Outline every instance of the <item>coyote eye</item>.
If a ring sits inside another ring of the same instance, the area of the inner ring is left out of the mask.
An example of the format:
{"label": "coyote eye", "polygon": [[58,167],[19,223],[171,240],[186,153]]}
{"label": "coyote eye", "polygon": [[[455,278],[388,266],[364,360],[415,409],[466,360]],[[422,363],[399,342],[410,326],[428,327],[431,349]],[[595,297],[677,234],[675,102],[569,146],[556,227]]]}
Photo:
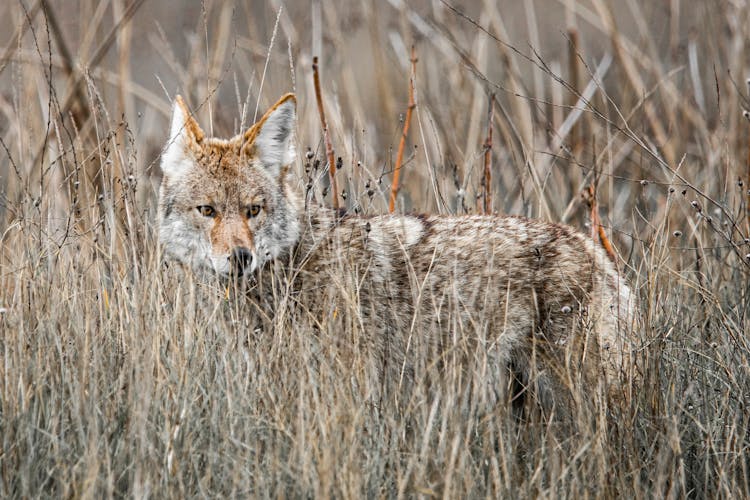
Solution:
{"label": "coyote eye", "polygon": [[256,204],[254,204],[249,207],[247,211],[247,216],[250,218],[255,217],[259,214],[261,210],[261,206]]}
{"label": "coyote eye", "polygon": [[202,205],[197,207],[196,207],[200,214],[206,217],[214,217],[215,215],[215,210],[212,206],[206,205]]}

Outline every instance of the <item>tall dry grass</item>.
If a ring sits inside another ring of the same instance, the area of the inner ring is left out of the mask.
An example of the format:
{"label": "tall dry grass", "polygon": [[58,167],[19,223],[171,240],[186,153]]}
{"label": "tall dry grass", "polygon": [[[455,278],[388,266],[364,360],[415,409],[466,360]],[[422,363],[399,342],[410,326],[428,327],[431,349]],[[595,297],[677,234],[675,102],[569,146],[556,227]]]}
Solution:
{"label": "tall dry grass", "polygon": [[[746,118],[750,7],[742,2],[551,1],[497,2],[313,2],[311,6],[266,2],[183,2],[17,0],[0,4],[0,187],[0,497],[368,496],[519,497],[745,497],[750,496],[748,314],[750,126]],[[357,318],[345,313],[318,324],[295,317],[266,317],[251,304],[162,261],[154,230],[159,151],[166,138],[171,97],[183,94],[210,133],[229,136],[246,126],[284,91],[298,94],[299,184],[331,205],[325,152],[312,79],[312,57],[320,56],[321,87],[336,160],[339,203],[362,214],[387,211],[396,151],[407,109],[411,45],[417,48],[414,108],[395,210],[458,213],[483,211],[488,96],[495,94],[490,210],[567,222],[589,232],[591,211],[581,193],[593,193],[605,233],[642,302],[639,320],[644,377],[630,408],[616,416],[586,409],[562,430],[532,413],[482,412],[461,369],[447,370],[439,384],[418,379],[409,399],[392,411],[367,402]]]}

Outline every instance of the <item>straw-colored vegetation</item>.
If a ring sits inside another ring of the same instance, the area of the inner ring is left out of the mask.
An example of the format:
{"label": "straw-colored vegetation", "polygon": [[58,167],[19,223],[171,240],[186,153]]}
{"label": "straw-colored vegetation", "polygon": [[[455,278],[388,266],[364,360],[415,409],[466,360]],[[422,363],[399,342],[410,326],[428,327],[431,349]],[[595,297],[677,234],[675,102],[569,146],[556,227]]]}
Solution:
{"label": "straw-colored vegetation", "polygon": [[[748,104],[750,5],[740,1],[467,1],[159,2],[135,0],[13,0],[0,3],[0,492],[0,497],[218,496],[375,497],[747,497],[750,493],[749,227],[750,124],[743,114]],[[154,231],[159,154],[167,135],[171,98],[182,93],[208,133],[224,137],[240,131],[285,91],[298,93],[298,182],[321,202],[332,206],[327,153],[313,84],[312,59],[316,55],[341,207],[367,214],[387,212],[398,147],[409,102],[412,44],[417,57],[410,122],[402,158],[395,210],[462,214],[488,210],[566,222],[608,243],[641,300],[639,318],[641,382],[624,412],[608,412],[605,400],[579,410],[570,423],[551,422],[532,411],[480,410],[471,390],[472,365],[450,367],[440,383],[417,379],[406,400],[380,407],[362,398],[363,353],[357,351],[358,321],[345,311],[311,322],[295,317],[261,317],[249,302],[163,262]]]}

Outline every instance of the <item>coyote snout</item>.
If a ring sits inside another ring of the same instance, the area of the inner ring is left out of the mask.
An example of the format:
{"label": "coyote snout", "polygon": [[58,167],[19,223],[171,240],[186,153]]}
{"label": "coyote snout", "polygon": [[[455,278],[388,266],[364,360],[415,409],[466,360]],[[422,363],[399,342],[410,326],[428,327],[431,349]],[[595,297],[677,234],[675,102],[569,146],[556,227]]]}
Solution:
{"label": "coyote snout", "polygon": [[623,400],[629,392],[628,382],[635,374],[633,351],[637,340],[632,325],[636,302],[626,282],[601,248],[568,226],[517,217],[475,216],[344,216],[318,205],[306,209],[288,171],[295,158],[293,135],[295,114],[295,97],[287,94],[247,131],[229,140],[206,138],[180,98],[176,100],[170,138],[162,159],[163,180],[160,191],[160,238],[168,254],[198,269],[210,269],[223,276],[254,274],[258,290],[285,290],[319,329],[345,314],[353,316],[348,328],[360,328],[366,341],[361,346],[372,350],[370,369],[385,387],[407,385],[421,367],[437,367],[448,360],[482,361],[481,381],[496,392],[508,387],[508,371],[538,394],[556,397],[580,383],[588,388],[607,387],[611,395]]}
{"label": "coyote snout", "polygon": [[238,276],[243,276],[246,272],[251,273],[255,270],[254,264],[255,260],[252,251],[247,248],[242,246],[238,246],[233,249],[229,257],[230,265],[232,273]]}
{"label": "coyote snout", "polygon": [[223,276],[243,277],[256,270],[255,244],[248,217],[241,214],[229,214],[231,210],[215,202],[214,212],[220,211],[228,214],[224,217],[216,213],[207,220],[201,221],[208,226],[208,239],[210,244],[212,257],[215,262],[214,271]]}

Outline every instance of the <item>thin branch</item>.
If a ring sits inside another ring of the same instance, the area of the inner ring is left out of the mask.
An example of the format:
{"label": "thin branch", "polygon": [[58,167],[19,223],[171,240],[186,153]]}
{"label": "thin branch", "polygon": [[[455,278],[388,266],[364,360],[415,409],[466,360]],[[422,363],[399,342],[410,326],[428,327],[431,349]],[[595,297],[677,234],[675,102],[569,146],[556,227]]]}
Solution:
{"label": "thin branch", "polygon": [[393,176],[391,190],[391,195],[389,205],[389,212],[393,213],[395,209],[395,205],[399,187],[400,174],[403,158],[403,154],[407,137],[412,113],[416,105],[414,87],[415,87],[416,67],[417,60],[415,47],[411,46],[411,73],[409,81],[409,100],[402,133],[399,144]]}
{"label": "thin branch", "polygon": [[326,149],[326,154],[328,162],[328,167],[332,198],[333,202],[333,208],[338,211],[339,207],[338,192],[336,183],[335,172],[336,167],[334,161],[334,153],[330,137],[330,133],[326,121],[321,92],[318,65],[318,57],[314,55],[312,64],[313,73],[314,87],[321,123],[323,130]]}
{"label": "thin branch", "polygon": [[599,181],[599,172],[596,166],[594,176],[590,184],[585,189],[582,195],[590,209],[591,227],[591,236],[594,242],[599,242],[605,250],[611,261],[616,264],[617,260],[613,247],[600,220],[597,196],[597,188]]}
{"label": "thin branch", "polygon": [[484,146],[484,200],[483,198],[484,205],[483,209],[485,214],[490,214],[492,210],[491,185],[492,173],[491,175],[492,165],[492,137],[495,95],[492,93],[489,100],[488,109],[487,134]]}

